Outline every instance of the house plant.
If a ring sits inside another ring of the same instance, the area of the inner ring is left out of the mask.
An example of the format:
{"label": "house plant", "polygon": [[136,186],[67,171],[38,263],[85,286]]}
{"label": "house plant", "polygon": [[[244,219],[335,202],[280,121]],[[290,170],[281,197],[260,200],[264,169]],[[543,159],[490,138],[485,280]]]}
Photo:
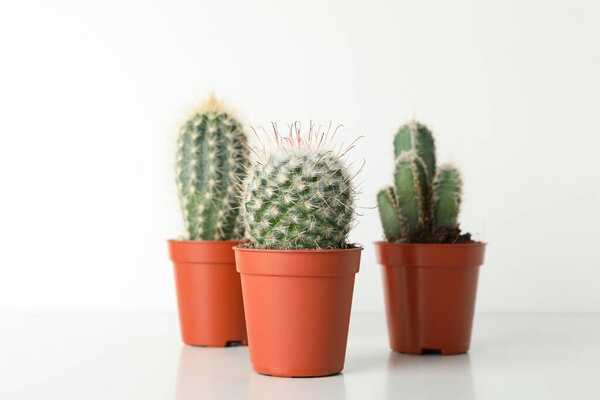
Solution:
{"label": "house plant", "polygon": [[375,242],[377,259],[382,266],[382,270],[390,346],[394,350],[405,353],[418,354],[433,352],[444,354],[458,354],[469,350],[479,269],[484,259],[485,243],[471,241],[470,234],[462,234],[458,226],[462,182],[460,173],[457,168],[449,164],[437,168],[433,135],[429,129],[415,120],[400,128],[394,139],[395,164],[394,177],[394,186],[383,189],[376,195],[386,242]]}
{"label": "house plant", "polygon": [[241,275],[251,363],[254,370],[263,374],[284,377],[326,376],[338,373],[343,369],[355,274],[359,271],[361,248],[348,244],[347,236],[352,226],[354,213],[353,200],[355,193],[350,172],[345,165],[345,156],[352,146],[336,152],[331,143],[335,134],[320,133],[312,124],[307,134],[301,134],[299,124],[293,124],[288,136],[281,136],[275,125],[271,150],[261,144],[252,149],[256,157],[240,187],[242,220],[252,243],[235,247],[236,265]]}
{"label": "house plant", "polygon": [[244,234],[239,214],[239,202],[233,182],[244,177],[248,151],[242,143],[245,139],[242,126],[212,93],[183,125],[178,136],[176,155],[176,177],[179,199],[189,240],[168,240],[170,257],[174,264],[175,278],[182,339],[185,344],[221,347],[233,342],[246,344],[247,340],[243,310],[240,278],[236,271],[233,247],[239,244]]}

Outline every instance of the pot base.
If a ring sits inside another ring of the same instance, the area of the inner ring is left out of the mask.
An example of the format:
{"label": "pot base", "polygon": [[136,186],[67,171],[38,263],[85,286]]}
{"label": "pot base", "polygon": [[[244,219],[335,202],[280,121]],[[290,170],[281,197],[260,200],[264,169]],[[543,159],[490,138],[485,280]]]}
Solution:
{"label": "pot base", "polygon": [[200,347],[209,347],[213,348],[216,347],[221,348],[226,347],[243,346],[247,346],[248,344],[247,340],[233,340],[221,341],[223,340],[216,341],[212,341],[200,343],[189,343],[184,340],[184,344],[189,346]]}
{"label": "pot base", "polygon": [[340,373],[343,369],[343,365],[334,368],[306,369],[282,368],[257,367],[252,365],[253,370],[258,373],[264,375],[276,377],[291,378],[299,378],[322,377],[336,375]]}
{"label": "pot base", "polygon": [[432,348],[414,347],[392,348],[392,350],[400,353],[414,355],[440,354],[441,355],[455,355],[467,353],[469,349],[468,345],[463,346],[459,346],[447,347],[439,349],[439,348],[434,349]]}

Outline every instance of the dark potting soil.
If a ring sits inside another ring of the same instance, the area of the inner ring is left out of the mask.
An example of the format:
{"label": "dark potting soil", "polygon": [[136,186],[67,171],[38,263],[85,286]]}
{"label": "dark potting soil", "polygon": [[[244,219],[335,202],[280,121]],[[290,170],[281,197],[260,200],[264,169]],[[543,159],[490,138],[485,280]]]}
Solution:
{"label": "dark potting soil", "polygon": [[450,228],[450,227],[435,226],[431,223],[425,223],[417,226],[413,232],[409,236],[407,242],[410,243],[438,244],[461,244],[476,243],[472,239],[470,233],[462,233],[459,227]]}

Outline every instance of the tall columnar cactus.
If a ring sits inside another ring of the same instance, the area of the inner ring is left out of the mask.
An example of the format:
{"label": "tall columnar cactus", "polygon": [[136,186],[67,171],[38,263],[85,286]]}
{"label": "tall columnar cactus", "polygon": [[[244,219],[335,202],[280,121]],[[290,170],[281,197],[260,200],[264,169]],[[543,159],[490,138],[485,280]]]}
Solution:
{"label": "tall columnar cactus", "polygon": [[264,150],[264,146],[255,147],[254,151],[258,158],[251,166],[246,177],[241,186],[241,207],[244,224],[250,238],[256,248],[277,249],[334,249],[347,247],[347,237],[352,225],[354,210],[353,205],[354,191],[350,174],[343,160],[346,152],[335,152],[330,145],[331,140],[325,132],[321,134],[311,126],[308,134],[303,137],[297,124],[290,128],[290,136],[284,137],[280,136],[275,128],[274,140],[277,146],[271,151]]}
{"label": "tall columnar cactus", "polygon": [[190,240],[239,240],[244,236],[239,211],[239,203],[234,183],[244,177],[248,156],[248,150],[243,143],[246,138],[241,124],[233,118],[230,112],[226,111],[222,103],[217,100],[213,92],[182,127],[177,142],[176,167],[176,177],[180,202]]}
{"label": "tall columnar cactus", "polygon": [[417,121],[412,121],[399,129],[394,139],[395,164],[394,177],[394,186],[385,188],[378,193],[377,197],[381,220],[386,238],[390,241],[408,241],[411,233],[420,225],[431,224],[450,228],[457,227],[457,219],[459,212],[461,188],[462,183],[459,170],[447,164],[436,170],[435,143],[431,131]]}

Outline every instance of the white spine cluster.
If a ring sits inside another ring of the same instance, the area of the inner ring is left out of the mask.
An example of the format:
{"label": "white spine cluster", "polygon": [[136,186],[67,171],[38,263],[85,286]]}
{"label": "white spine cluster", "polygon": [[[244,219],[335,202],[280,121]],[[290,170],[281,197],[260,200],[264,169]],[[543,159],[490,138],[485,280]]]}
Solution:
{"label": "white spine cluster", "polygon": [[334,151],[331,143],[335,134],[321,133],[312,125],[307,135],[302,135],[298,123],[291,127],[289,136],[280,136],[275,126],[271,150],[267,151],[262,143],[252,149],[257,158],[248,171],[248,175],[241,185],[241,213],[244,225],[255,247],[262,248],[289,249],[320,249],[343,248],[347,247],[347,236],[352,227],[355,213],[353,205],[355,193],[351,177],[344,158],[353,145],[343,151]]}

